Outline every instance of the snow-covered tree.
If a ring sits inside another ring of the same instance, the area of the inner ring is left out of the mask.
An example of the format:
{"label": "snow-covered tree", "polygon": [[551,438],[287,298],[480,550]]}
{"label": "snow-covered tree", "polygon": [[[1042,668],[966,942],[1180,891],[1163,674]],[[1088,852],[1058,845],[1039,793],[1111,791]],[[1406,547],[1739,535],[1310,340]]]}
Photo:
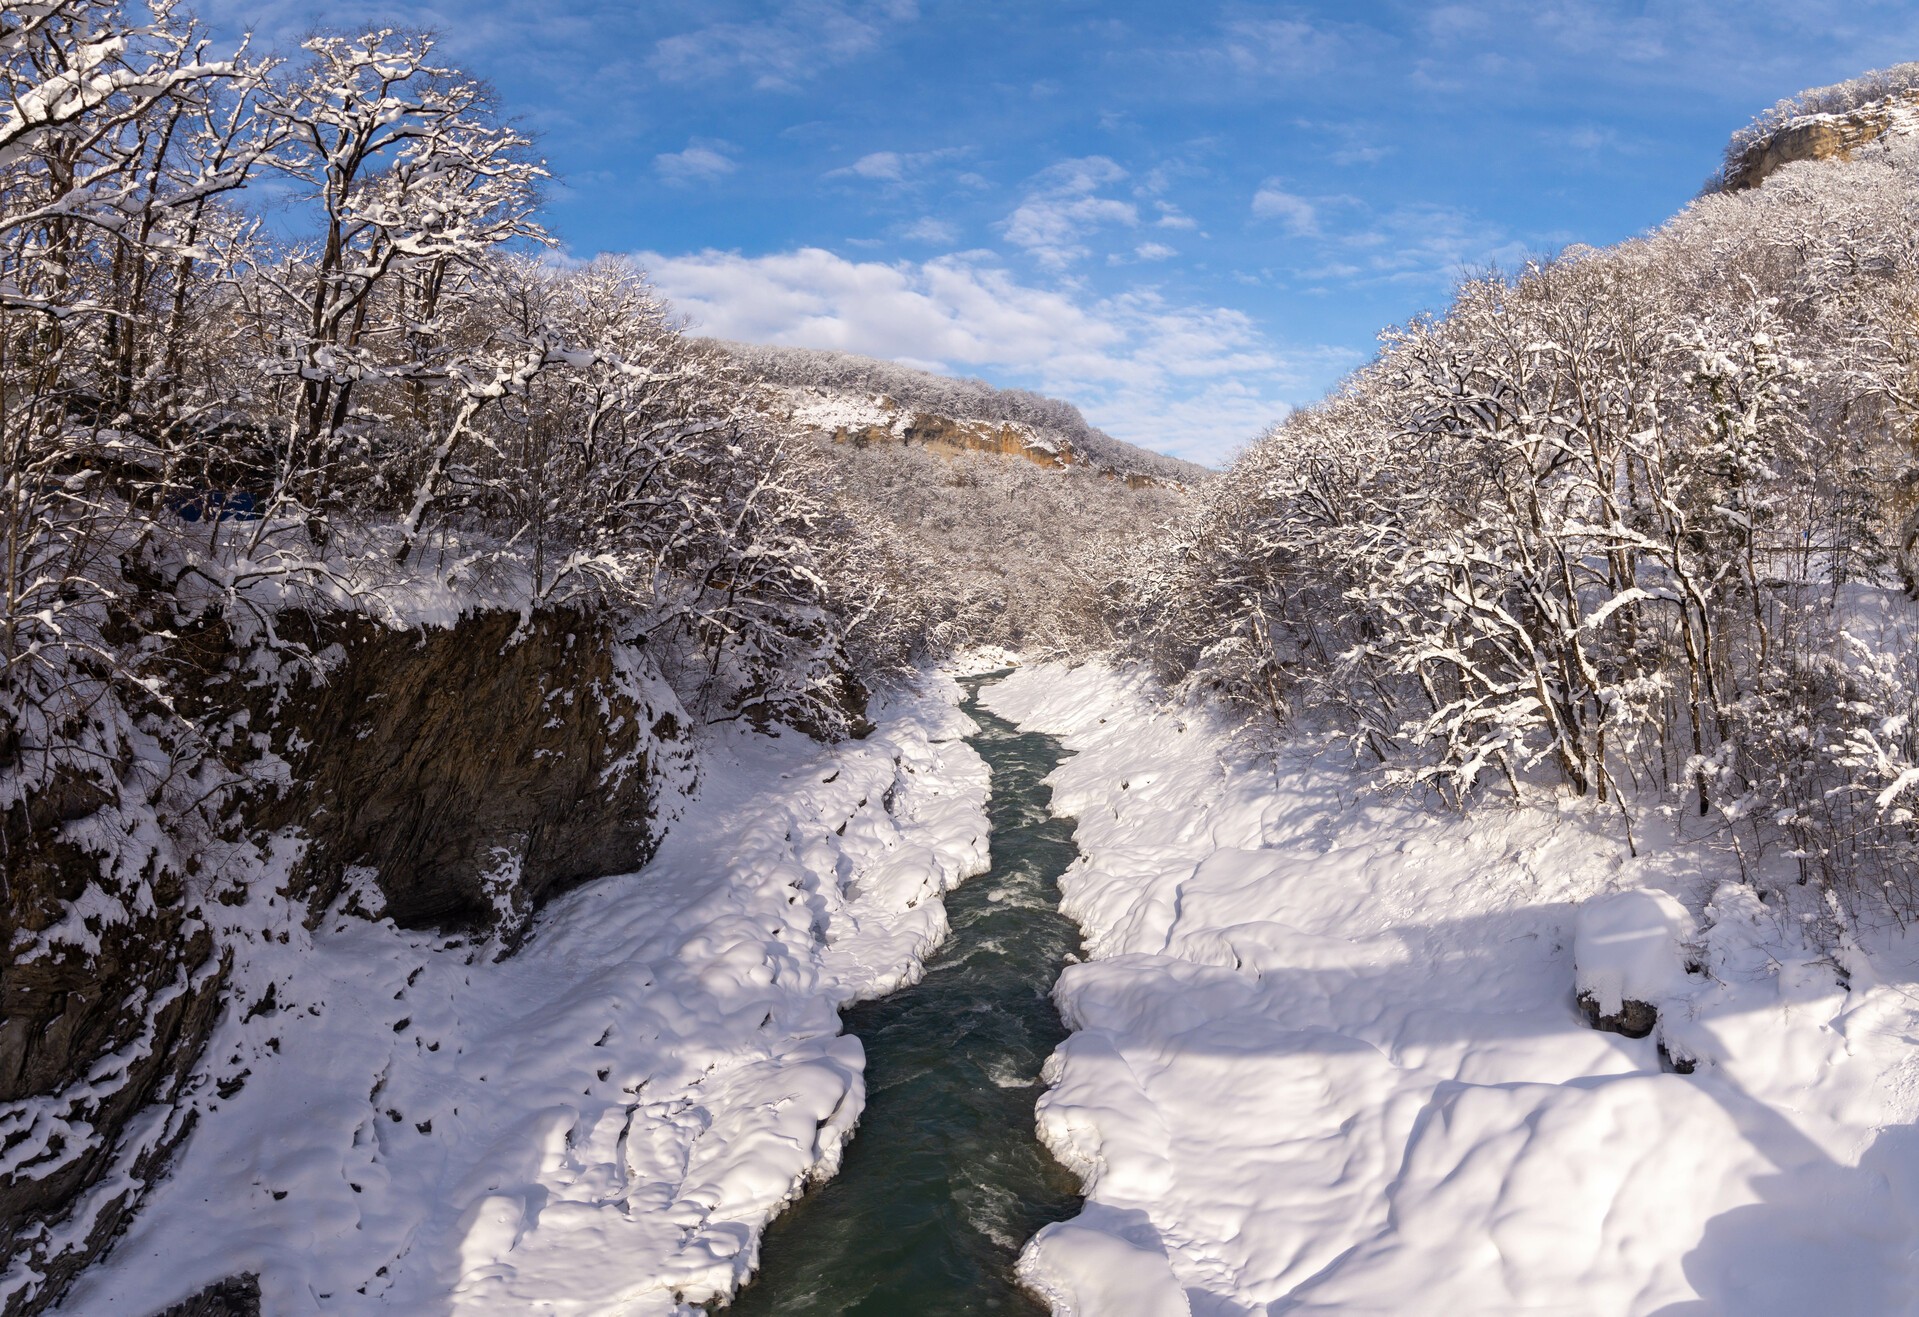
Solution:
{"label": "snow-covered tree", "polygon": [[1866,644],[1857,610],[1914,579],[1914,315],[1919,269],[1912,250],[1919,152],[1898,141],[1849,163],[1790,165],[1756,191],[1706,196],[1652,237],[1463,283],[1447,313],[1386,333],[1380,356],[1321,405],[1296,413],[1250,449],[1171,533],[1132,596],[1128,642],[1169,680],[1278,720],[1331,715],[1399,782],[1428,784],[1464,802],[1500,783],[1516,792],[1544,779],[1627,812],[1679,802],[1799,856],[1805,872],[1844,891],[1915,890],[1902,741],[1909,685],[1882,624]]}

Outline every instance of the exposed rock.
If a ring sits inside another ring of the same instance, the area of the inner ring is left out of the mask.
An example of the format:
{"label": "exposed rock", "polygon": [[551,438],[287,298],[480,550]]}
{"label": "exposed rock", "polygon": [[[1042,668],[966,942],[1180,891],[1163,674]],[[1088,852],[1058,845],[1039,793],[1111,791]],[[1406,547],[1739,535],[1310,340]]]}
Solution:
{"label": "exposed rock", "polygon": [[1658,1017],[1656,1008],[1647,1002],[1624,999],[1617,1010],[1609,1012],[1603,1010],[1597,998],[1592,993],[1582,993],[1577,998],[1578,1004],[1593,1029],[1633,1038],[1647,1037],[1656,1026]]}
{"label": "exposed rock", "polygon": [[790,418],[839,444],[860,447],[888,444],[917,445],[944,456],[975,452],[1019,458],[1044,468],[1082,467],[1123,482],[1130,488],[1151,488],[1167,482],[1140,470],[1122,470],[1091,462],[1069,443],[1056,440],[1023,423],[962,418],[904,408],[892,398],[880,395],[862,401],[831,397],[824,406],[795,405]]}
{"label": "exposed rock", "polygon": [[[116,1236],[147,1182],[156,1176],[191,1126],[188,1121],[154,1121],[134,1148],[120,1146],[120,1134],[141,1110],[177,1099],[218,1016],[226,966],[214,958],[212,938],[186,911],[179,877],[161,874],[153,885],[154,908],[123,921],[100,921],[91,948],[64,942],[41,956],[22,960],[16,950],[61,918],[100,878],[99,860],[56,835],[61,825],[83,817],[102,802],[96,790],[73,787],[42,794],[3,820],[7,904],[0,916],[0,938],[11,951],[0,965],[0,1103],[15,1117],[0,1129],[0,1150],[22,1163],[17,1173],[0,1174],[0,1274],[23,1252],[38,1253],[35,1223],[57,1220],[120,1162],[124,1189],[93,1205],[76,1247],[35,1258],[45,1294],[56,1294]],[[33,1311],[7,1303],[0,1312]]]}
{"label": "exposed rock", "polygon": [[829,422],[819,428],[836,443],[862,447],[889,443],[916,444],[945,455],[971,451],[1021,458],[1041,467],[1060,468],[1073,465],[1077,459],[1072,448],[1047,442],[1027,426],[1009,422],[966,420],[903,409],[894,400],[882,396],[871,400],[883,420],[859,419],[847,423],[831,424],[837,417],[820,418]]}
{"label": "exposed rock", "polygon": [[319,622],[307,640],[316,653],[336,646],[339,659],[321,682],[297,686],[277,722],[276,747],[291,767],[292,786],[256,812],[262,827],[299,827],[311,840],[296,874],[295,893],[322,910],[341,895],[350,868],[369,870],[385,899],[385,912],[402,925],[515,931],[549,895],[586,879],[640,868],[654,850],[651,747],[656,733],[677,739],[670,711],[652,709],[615,664],[615,637],[579,613],[539,615],[529,626],[516,614],[495,613],[467,619],[454,629],[397,632],[359,618]]}
{"label": "exposed rock", "polygon": [[1723,185],[1729,192],[1755,187],[1787,164],[1808,160],[1847,159],[1865,147],[1890,136],[1900,136],[1919,130],[1919,92],[1909,92],[1875,101],[1842,114],[1813,114],[1789,121],[1748,146],[1726,170]]}
{"label": "exposed rock", "polygon": [[1657,1048],[1663,1069],[1681,1075],[1689,1075],[1695,1073],[1697,1066],[1696,1058],[1674,1052],[1663,1038],[1657,1042]]}
{"label": "exposed rock", "polygon": [[[469,617],[450,629],[396,632],[356,616],[281,617],[280,635],[300,639],[322,664],[280,688],[261,682],[222,628],[180,637],[170,684],[212,715],[241,718],[288,767],[284,786],[251,802],[245,821],[257,835],[292,828],[307,839],[287,893],[318,915],[348,890],[403,924],[518,935],[543,900],[572,883],[642,867],[658,844],[653,819],[660,747],[681,737],[671,707],[651,708],[648,689],[605,624],[558,611],[530,621],[508,612]],[[43,793],[0,817],[6,882],[0,937],[12,951],[0,967],[0,1125],[0,1274],[17,1261],[41,1276],[0,1303],[7,1317],[44,1310],[109,1245],[191,1126],[190,1108],[178,1105],[220,1015],[227,971],[186,887],[205,880],[148,866],[139,894],[106,892],[99,859],[61,833],[103,806],[99,790],[78,784]],[[195,1299],[179,1313],[249,1312],[245,1278]],[[88,906],[107,909],[24,959],[17,949]],[[261,742],[246,741],[234,754],[259,754]]]}
{"label": "exposed rock", "polygon": [[[706,346],[723,353],[768,388],[764,394],[774,410],[825,436],[843,430],[850,436],[876,427],[902,439],[900,420],[924,416],[980,429],[985,449],[966,443],[968,450],[1012,452],[1035,448],[1049,455],[1044,465],[1074,465],[1125,481],[1131,486],[1187,486],[1206,479],[1210,473],[1198,465],[1126,443],[1092,426],[1073,404],[1021,389],[995,387],[982,380],[960,378],[886,361],[839,352],[796,347],[700,340]],[[991,433],[1001,426],[1012,426],[1013,447],[998,448],[1005,439]]]}
{"label": "exposed rock", "polygon": [[1648,1037],[1658,1022],[1658,1003],[1671,1003],[1689,991],[1687,946],[1696,935],[1696,923],[1690,911],[1670,893],[1651,888],[1633,888],[1594,897],[1581,904],[1576,915],[1573,942],[1576,1001],[1593,1028],[1634,1038]]}
{"label": "exposed rock", "polygon": [[244,1274],[218,1282],[197,1294],[154,1315],[154,1317],[260,1317],[262,1297],[258,1277],[252,1274]]}

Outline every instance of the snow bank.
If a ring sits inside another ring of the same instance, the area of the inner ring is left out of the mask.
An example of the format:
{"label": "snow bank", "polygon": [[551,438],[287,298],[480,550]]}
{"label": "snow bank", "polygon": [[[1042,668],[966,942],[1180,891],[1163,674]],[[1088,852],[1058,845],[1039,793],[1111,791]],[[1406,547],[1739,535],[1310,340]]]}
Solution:
{"label": "snow bank", "polygon": [[[1919,1303],[1919,1266],[1909,1245],[1919,1227],[1919,1006],[1911,947],[1891,941],[1843,950],[1844,972],[1706,850],[1641,836],[1640,859],[1584,809],[1488,807],[1463,820],[1375,796],[1326,755],[1256,759],[1200,712],[1161,705],[1138,683],[1098,668],[1025,668],[985,694],[996,713],[1060,737],[1074,754],[1053,776],[1055,808],[1075,817],[1083,858],[1062,880],[1065,910],[1084,926],[1089,960],[1064,972],[1055,993],[1073,1034],[1048,1063],[1039,1134],[1085,1182],[1086,1210],[1029,1243],[1021,1273],[1058,1313],[1238,1315],[1269,1312],[1652,1313],[1676,1304],[1743,1314],[1912,1311]],[[1592,991],[1655,999],[1659,1033],[1642,1039],[1588,1029],[1576,1005],[1575,945]],[[1697,911],[1699,973],[1687,974],[1678,948],[1691,937]],[[1670,1074],[1660,1042],[1697,1071]]]}
{"label": "snow bank", "polygon": [[1038,1245],[1021,1257],[1020,1274],[1024,1283],[1048,1303],[1053,1312],[1070,1317],[1088,1317],[1092,1314],[1123,1314],[1127,1317],[1191,1317],[1187,1298],[1169,1267],[1164,1251],[1151,1243],[1133,1243],[1124,1229],[1099,1229],[1077,1221],[1051,1224],[1040,1232]]}
{"label": "snow bank", "polygon": [[236,911],[261,923],[260,970],[282,987],[248,1018],[225,1021],[212,1056],[259,1050],[246,1085],[207,1118],[106,1264],[85,1276],[60,1311],[141,1317],[228,1274],[258,1271],[268,1313],[669,1313],[727,1294],[754,1269],[761,1229],[811,1178],[831,1175],[865,1100],[859,1040],[839,1034],[838,1006],[912,981],[947,928],[940,893],[987,866],[986,766],[959,738],[971,730],[952,682],[878,713],[873,737],[833,747],[737,732],[707,750],[705,788],[643,873],[599,881],[554,902],[515,957],[354,918],[331,918],[311,937],[287,912]]}

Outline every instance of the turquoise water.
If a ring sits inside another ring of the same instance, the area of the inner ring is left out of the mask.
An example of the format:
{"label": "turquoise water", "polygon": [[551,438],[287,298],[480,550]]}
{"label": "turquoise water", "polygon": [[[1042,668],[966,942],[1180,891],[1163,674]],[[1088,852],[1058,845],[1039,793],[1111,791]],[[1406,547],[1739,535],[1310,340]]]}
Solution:
{"label": "turquoise water", "polygon": [[1036,1142],[1033,1117],[1041,1064],[1065,1034],[1049,995],[1060,968],[1079,943],[1078,928],[1058,913],[1057,877],[1076,856],[1071,821],[1051,818],[1043,779],[1062,757],[1051,738],[1022,733],[976,704],[981,679],[968,680],[968,711],[983,729],[971,742],[992,769],[991,869],[945,897],[952,932],[918,985],[845,1011],[845,1028],[861,1039],[866,1053],[867,1106],[838,1176],[812,1191],[771,1226],[764,1239],[761,1271],[727,1311],[730,1317],[861,1314],[865,1317],[933,1317],[999,1313],[1044,1314],[1044,1308],[1018,1287],[1012,1269],[1020,1247],[1041,1227],[1078,1211],[1077,1182]]}

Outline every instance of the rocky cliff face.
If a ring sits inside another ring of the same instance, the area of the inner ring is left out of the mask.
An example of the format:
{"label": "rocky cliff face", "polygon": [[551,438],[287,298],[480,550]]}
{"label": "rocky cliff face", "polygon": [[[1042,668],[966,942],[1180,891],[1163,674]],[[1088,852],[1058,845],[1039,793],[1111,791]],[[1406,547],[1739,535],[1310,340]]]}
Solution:
{"label": "rocky cliff face", "polygon": [[791,398],[793,419],[803,426],[831,438],[834,443],[863,447],[891,443],[916,444],[946,456],[971,451],[1020,458],[1041,467],[1062,468],[1073,465],[1078,457],[1070,447],[1047,440],[1030,427],[1010,422],[960,419],[906,408],[891,397],[848,398],[825,390],[796,390]]}
{"label": "rocky cliff face", "polygon": [[788,388],[780,391],[790,420],[838,444],[865,447],[888,444],[914,445],[944,456],[975,452],[1018,458],[1045,469],[1077,467],[1119,480],[1136,489],[1175,483],[1155,473],[1121,468],[1081,452],[1071,441],[1020,422],[958,417],[909,406],[886,394],[862,394],[813,386]]}
{"label": "rocky cliff face", "polygon": [[784,419],[840,442],[922,442],[913,435],[933,431],[925,441],[937,452],[975,451],[1017,456],[1043,467],[1074,466],[1124,480],[1133,487],[1187,487],[1203,481],[1210,473],[1198,465],[1119,440],[1090,424],[1074,405],[1024,389],[995,387],[984,380],[953,377],[883,360],[834,351],[702,340],[705,346],[725,356],[763,387],[770,409]]}
{"label": "rocky cliff face", "polygon": [[1844,159],[1879,140],[1919,132],[1919,92],[1908,92],[1879,99],[1843,113],[1810,114],[1788,121],[1747,146],[1735,160],[1729,161],[1723,181],[1727,191],[1757,187],[1786,164],[1807,160]]}
{"label": "rocky cliff face", "polygon": [[294,895],[323,910],[339,897],[350,874],[363,872],[378,886],[388,914],[403,927],[461,928],[516,935],[533,909],[551,894],[579,881],[644,866],[655,848],[652,745],[677,740],[680,728],[664,697],[650,701],[645,680],[620,664],[621,646],[603,624],[565,610],[524,623],[518,614],[486,613],[450,629],[397,632],[358,618],[314,623],[309,647],[334,659],[323,679],[302,685],[277,723],[292,778],[287,789],[256,812],[262,827],[297,829],[310,840],[295,872]]}
{"label": "rocky cliff face", "polygon": [[[171,1113],[218,1017],[227,967],[204,923],[190,913],[184,879],[168,874],[152,885],[152,904],[124,919],[105,917],[112,895],[98,887],[99,860],[61,836],[64,824],[83,821],[100,803],[96,795],[76,789],[9,813],[4,821],[7,910],[0,930],[9,952],[0,969],[0,1276],[19,1259],[38,1274],[40,1296],[53,1296],[121,1230],[143,1187],[156,1177],[192,1123]],[[76,937],[53,954],[18,959],[21,942],[77,915]],[[33,1312],[43,1305],[17,1294],[0,1294],[0,1313]],[[98,1184],[104,1191],[77,1213],[85,1191]]]}
{"label": "rocky cliff face", "polygon": [[153,870],[138,897],[111,890],[96,854],[79,842],[103,799],[82,786],[45,794],[3,816],[6,902],[0,933],[9,951],[0,982],[0,1277],[38,1277],[0,1299],[6,1315],[41,1310],[112,1238],[192,1124],[194,1095],[242,1079],[195,1069],[222,1009],[272,1011],[272,1000],[232,1001],[230,961],[200,914],[208,900],[244,904],[263,885],[310,920],[340,901],[405,925],[496,934],[510,947],[542,900],[573,882],[641,867],[657,847],[660,761],[683,755],[675,702],[605,623],[565,610],[526,620],[516,613],[482,613],[448,628],[397,632],[359,617],[282,617],[280,634],[300,639],[319,665],[283,684],[263,685],[223,631],[181,637],[176,679],[223,715],[260,734],[253,749],[283,763],[279,785],[254,794],[220,853],[196,857],[184,876]]}

